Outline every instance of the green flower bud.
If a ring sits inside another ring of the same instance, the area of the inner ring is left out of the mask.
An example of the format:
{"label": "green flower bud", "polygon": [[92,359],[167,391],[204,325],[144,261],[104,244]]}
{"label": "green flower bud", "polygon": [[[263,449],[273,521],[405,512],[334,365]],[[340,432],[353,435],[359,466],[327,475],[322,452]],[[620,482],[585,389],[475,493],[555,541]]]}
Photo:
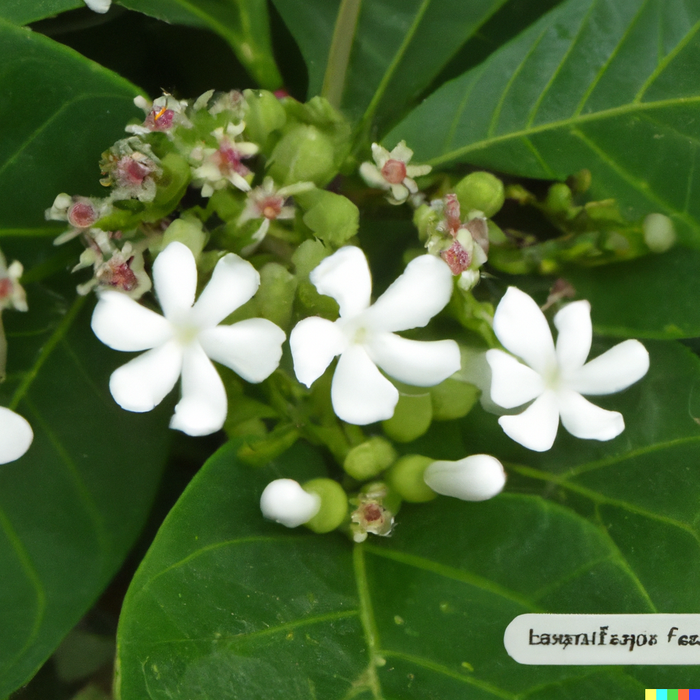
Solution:
{"label": "green flower bud", "polygon": [[592,176],[590,170],[586,169],[583,169],[568,178],[566,184],[576,193],[584,193],[591,187]]}
{"label": "green flower bud", "polygon": [[297,275],[303,279],[308,279],[310,274],[331,251],[326,248],[323,243],[317,240],[306,240],[300,244],[292,256],[292,262],[294,263]]}
{"label": "green flower bud", "polygon": [[207,240],[207,235],[202,229],[202,223],[198,219],[192,218],[179,218],[172,222],[165,231],[160,248],[161,251],[172,242],[177,241],[187,246],[192,252],[196,259],[198,258]]}
{"label": "green flower bud", "polygon": [[348,500],[345,492],[338,482],[327,478],[318,478],[301,485],[307,493],[317,494],[321,499],[321,506],[319,512],[304,525],[317,533],[327,533],[339,527],[345,519],[348,511]]}
{"label": "green flower bud", "polygon": [[298,283],[298,279],[279,263],[268,263],[260,269],[261,283],[256,295],[259,310],[261,315],[282,328],[288,328],[290,324],[294,299]]}
{"label": "green flower bud", "polygon": [[478,399],[480,393],[478,388],[472,384],[452,379],[448,379],[430,389],[432,404],[433,420],[450,420],[460,418],[467,415]]}
{"label": "green flower bud", "polygon": [[388,468],[397,459],[397,454],[390,442],[381,437],[373,437],[361,444],[356,446],[349,451],[344,461],[343,469],[351,476],[359,481],[364,481],[373,478]]}
{"label": "green flower bud", "polygon": [[436,460],[420,455],[407,455],[400,458],[390,469],[387,474],[387,481],[391,486],[405,501],[418,503],[430,501],[436,497],[436,493],[426,485],[423,476],[428,466]]}
{"label": "green flower bud", "polygon": [[284,186],[300,182],[311,181],[321,188],[325,185],[334,177],[338,170],[335,163],[335,156],[333,144],[330,138],[316,127],[309,125],[299,124],[288,131],[276,145],[271,155],[268,173],[276,182]]}
{"label": "green flower bud", "polygon": [[505,200],[505,192],[503,182],[491,173],[480,171],[468,175],[459,182],[454,189],[459,201],[461,211],[466,214],[473,210],[482,211],[486,217],[490,218],[500,210]]}
{"label": "green flower bud", "polygon": [[438,212],[427,204],[421,204],[415,211],[413,217],[413,222],[418,230],[420,241],[427,241],[435,232],[436,226],[440,219]]}
{"label": "green flower bud", "polygon": [[400,394],[399,400],[392,418],[382,422],[382,426],[387,436],[397,442],[409,442],[423,435],[429,429],[432,419],[432,405],[430,392],[419,394]]}
{"label": "green flower bud", "polygon": [[552,214],[569,218],[569,214],[573,207],[573,197],[571,189],[565,183],[555,183],[549,188],[545,202],[546,207]]}
{"label": "green flower bud", "polygon": [[661,253],[666,251],[672,247],[676,241],[676,235],[674,226],[672,220],[668,217],[659,213],[651,213],[643,220],[643,229],[644,241],[651,251],[655,253]]}
{"label": "green flower bud", "polygon": [[356,234],[359,227],[359,211],[355,204],[345,197],[325,190],[316,189],[296,195],[295,200],[300,207],[306,211],[303,217],[303,221],[312,231],[316,237],[325,243],[336,248],[340,247]]}
{"label": "green flower bud", "polygon": [[260,145],[261,149],[265,152],[265,146],[271,133],[282,128],[286,122],[286,112],[278,99],[271,92],[264,90],[252,90],[248,89],[243,92],[247,106],[245,115],[246,129],[246,134],[250,140]]}

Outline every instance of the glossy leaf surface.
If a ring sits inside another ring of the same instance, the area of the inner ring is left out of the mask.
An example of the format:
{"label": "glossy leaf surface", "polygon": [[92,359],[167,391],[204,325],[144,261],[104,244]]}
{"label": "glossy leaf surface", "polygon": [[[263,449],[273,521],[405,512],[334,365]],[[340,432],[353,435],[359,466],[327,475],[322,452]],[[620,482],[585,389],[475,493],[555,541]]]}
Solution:
{"label": "glossy leaf surface", "polygon": [[[238,464],[234,445],[226,446],[207,463],[166,520],[127,596],[119,633],[120,699],[224,697],[235,688],[245,698],[485,698],[613,697],[632,700],[654,680],[691,686],[700,680],[696,667],[655,668],[521,667],[507,656],[501,640],[509,620],[522,612],[700,612],[693,586],[688,585],[700,568],[696,519],[700,511],[700,485],[694,471],[700,449],[700,428],[687,411],[688,383],[700,379],[699,361],[680,346],[653,343],[651,375],[627,393],[607,400],[627,416],[629,430],[615,441],[593,445],[561,436],[552,452],[541,455],[511,448],[511,492],[477,505],[444,498],[426,505],[402,507],[393,537],[354,545],[341,535],[318,536],[264,522],[259,514],[258,497],[270,479],[287,475],[302,481],[323,467],[300,447],[260,471]],[[463,436],[470,452],[504,447],[495,417],[480,412]],[[467,448],[446,437],[441,425],[415,445],[421,453],[450,458],[464,456]]]}
{"label": "glossy leaf surface", "polygon": [[476,68],[441,87],[384,139],[389,146],[404,138],[416,152],[416,159],[438,165],[462,162],[528,177],[562,179],[586,167],[593,173],[592,198],[616,197],[625,215],[633,219],[655,210],[671,216],[684,243],[700,248],[700,179],[695,175],[699,132],[700,77],[696,68],[700,45],[700,3],[677,0],[571,0],[559,6]]}
{"label": "glossy leaf surface", "polygon": [[309,69],[309,96],[321,94],[342,77],[336,65],[331,65],[325,90],[324,83],[331,51],[333,31],[341,5],[359,7],[355,26],[350,22],[340,30],[339,37],[347,38],[348,33],[354,34],[340,105],[353,120],[370,119],[375,113],[383,124],[394,120],[404,112],[411,101],[415,101],[453,55],[502,4],[505,0],[474,0],[466,3],[459,0],[384,0],[360,3],[320,0],[274,0],[275,5],[298,43]]}
{"label": "glossy leaf surface", "polygon": [[8,262],[18,257],[24,265],[29,312],[4,311],[3,318],[9,344],[8,377],[0,391],[0,404],[12,407],[29,420],[36,436],[28,453],[18,461],[0,467],[0,624],[0,698],[26,682],[97,598],[128,553],[148,514],[167,451],[166,415],[132,416],[117,408],[107,390],[108,373],[124,360],[97,343],[89,328],[89,303],[84,299],[74,303],[74,279],[45,282],[51,271],[65,271],[76,249],[55,249],[50,240],[62,227],[44,221],[44,211],[60,191],[93,192],[97,183],[99,154],[122,134],[124,122],[133,115],[134,86],[44,37],[3,23],[0,27],[0,53],[7,58],[0,80],[3,95],[0,116],[4,129],[0,152],[0,236]]}
{"label": "glossy leaf surface", "polygon": [[4,0],[0,5],[0,18],[19,25],[23,25],[53,16],[62,12],[84,6],[83,0]]}
{"label": "glossy leaf surface", "polygon": [[222,36],[230,45],[237,57],[260,87],[273,90],[280,87],[282,81],[272,53],[268,12],[266,0],[118,0],[123,6],[146,14],[168,22],[208,28]]}

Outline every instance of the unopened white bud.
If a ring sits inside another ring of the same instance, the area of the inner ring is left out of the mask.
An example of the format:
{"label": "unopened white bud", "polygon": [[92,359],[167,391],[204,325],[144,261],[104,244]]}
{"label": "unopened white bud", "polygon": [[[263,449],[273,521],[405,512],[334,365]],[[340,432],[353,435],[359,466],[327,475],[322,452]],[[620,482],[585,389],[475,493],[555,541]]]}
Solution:
{"label": "unopened white bud", "polygon": [[676,238],[674,224],[670,218],[660,213],[653,213],[644,218],[643,225],[643,233],[645,242],[652,252],[659,253],[665,252],[675,244]]}
{"label": "unopened white bud", "polygon": [[492,498],[502,491],[506,481],[506,475],[502,465],[497,459],[489,455],[479,454],[470,456],[458,461],[437,461],[428,466],[424,475],[425,482],[434,492],[468,501],[482,501]]}
{"label": "unopened white bud", "polygon": [[260,503],[261,509],[265,518],[273,520],[290,528],[296,527],[307,522],[319,512],[322,501],[318,495],[306,492],[299,483],[291,479],[277,479],[269,484],[262,493]]}

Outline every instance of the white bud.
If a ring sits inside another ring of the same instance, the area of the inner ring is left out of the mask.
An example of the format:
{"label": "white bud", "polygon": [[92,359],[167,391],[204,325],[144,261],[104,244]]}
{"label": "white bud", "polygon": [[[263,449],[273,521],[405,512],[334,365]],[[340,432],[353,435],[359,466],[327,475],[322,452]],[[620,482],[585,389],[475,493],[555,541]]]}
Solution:
{"label": "white bud", "polygon": [[84,0],[87,7],[95,12],[102,14],[106,13],[109,9],[111,4],[111,0]]}
{"label": "white bud", "polygon": [[299,483],[291,479],[277,479],[269,484],[262,493],[260,503],[261,509],[265,518],[273,520],[290,528],[296,527],[307,522],[317,514],[322,503],[319,495],[306,492]]}
{"label": "white bud", "polygon": [[506,475],[502,465],[497,459],[488,455],[480,454],[467,457],[458,461],[437,461],[428,466],[424,475],[425,482],[434,492],[468,501],[481,501],[489,499],[501,492],[506,482]]}
{"label": "white bud", "polygon": [[673,221],[668,217],[659,213],[651,213],[643,220],[643,233],[645,242],[652,252],[657,253],[665,252],[673,246],[676,240],[676,236]]}

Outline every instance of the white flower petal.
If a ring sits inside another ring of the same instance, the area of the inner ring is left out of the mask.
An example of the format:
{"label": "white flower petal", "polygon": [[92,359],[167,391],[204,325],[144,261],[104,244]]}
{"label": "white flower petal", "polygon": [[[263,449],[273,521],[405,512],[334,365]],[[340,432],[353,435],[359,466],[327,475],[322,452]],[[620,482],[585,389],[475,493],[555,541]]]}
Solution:
{"label": "white flower petal", "polygon": [[332,255],[324,259],[310,274],[310,279],[320,294],[331,296],[339,303],[341,317],[348,317],[355,316],[369,307],[371,291],[371,277],[369,267],[365,255],[360,248],[353,246],[345,246]]}
{"label": "white flower petal", "polygon": [[340,354],[345,350],[347,343],[345,336],[337,325],[329,320],[318,317],[310,317],[299,322],[292,331],[290,335],[290,344],[294,365],[294,369],[297,379],[308,387],[323,374],[335,356]]}
{"label": "white flower petal", "polygon": [[506,481],[506,475],[502,465],[497,459],[489,455],[481,454],[468,457],[458,461],[436,461],[429,465],[424,474],[424,481],[432,490],[440,494],[454,497],[469,501],[482,501],[492,498],[502,491]]}
{"label": "white flower petal", "polygon": [[204,328],[215,326],[237,309],[252,298],[260,285],[260,276],[256,269],[247,261],[230,252],[218,261],[211,278],[207,285],[200,295],[193,309],[193,316],[197,324]]}
{"label": "white flower petal", "polygon": [[196,292],[197,278],[197,271],[194,256],[188,247],[176,241],[169,244],[157,257],[153,265],[153,277],[155,290],[164,313],[165,317],[172,321],[181,318],[192,306]]}
{"label": "white flower petal", "polygon": [[352,344],[341,356],[334,375],[331,390],[332,403],[336,415],[344,421],[358,425],[365,425],[392,417],[400,394],[392,383],[382,375],[361,346]]}
{"label": "white flower petal", "polygon": [[169,341],[163,345],[148,351],[119,368],[112,373],[109,385],[113,398],[123,409],[135,412],[144,412],[153,410],[174,387],[181,372],[183,355],[181,347],[176,341]]}
{"label": "white flower petal", "polygon": [[390,153],[390,158],[401,161],[405,164],[409,162],[413,156],[413,151],[407,147],[405,141],[401,140]]}
{"label": "white flower petal", "polygon": [[111,4],[111,0],[84,0],[87,7],[95,12],[103,14],[107,12],[110,8]]}
{"label": "white flower petal", "polygon": [[182,398],[175,408],[175,413],[170,422],[171,428],[180,430],[191,436],[208,435],[222,428],[227,415],[227,398],[221,378],[199,343],[193,343],[185,350],[182,367]]}
{"label": "white flower petal", "polygon": [[534,399],[542,394],[545,387],[541,376],[536,372],[513,357],[499,350],[492,349],[486,352],[486,359],[491,370],[491,378],[490,395],[493,402],[505,409],[516,408]]}
{"label": "white flower petal", "polygon": [[206,354],[212,359],[231,368],[246,381],[254,383],[262,382],[278,367],[282,354],[282,344],[286,337],[284,331],[267,319],[253,318],[228,326],[220,326],[202,331],[199,336],[200,343]]}
{"label": "white flower petal", "polygon": [[408,165],[407,168],[407,175],[412,178],[423,176],[431,172],[433,166],[427,165]]}
{"label": "white flower petal", "polygon": [[123,351],[139,351],[149,349],[162,344],[172,337],[172,326],[165,318],[143,306],[121,292],[108,290],[101,293],[97,304],[92,315],[91,326],[99,340],[113,349]]}
{"label": "white flower petal", "polygon": [[585,395],[601,395],[613,393],[623,390],[643,377],[649,369],[649,355],[644,346],[638,340],[626,340],[586,364],[568,377],[568,386],[572,389]]}
{"label": "white flower petal", "polygon": [[418,341],[406,339],[391,333],[379,333],[373,335],[367,346],[368,354],[375,363],[390,376],[398,380],[414,386],[433,386],[440,383],[460,369],[461,363],[459,347],[454,340],[428,341]]}
{"label": "white flower petal", "polygon": [[450,299],[453,289],[453,276],[448,266],[439,257],[431,255],[421,255],[410,262],[401,276],[397,278],[369,310],[365,316],[369,325],[378,330],[394,332],[426,326],[430,320],[446,306]]}
{"label": "white flower petal", "polygon": [[554,365],[556,358],[551,332],[544,315],[531,297],[514,287],[509,287],[499,304],[494,316],[494,331],[499,340],[508,351],[522,359],[536,371],[542,374]]}
{"label": "white flower petal", "polygon": [[[397,203],[403,203],[408,197],[412,189],[407,185],[411,181],[406,177],[403,182],[407,184],[398,183],[390,185],[391,194]],[[417,185],[413,181],[413,193],[417,192]]]}
{"label": "white flower petal", "polygon": [[380,169],[384,166],[384,165],[390,158],[394,157],[389,151],[377,143],[373,143],[371,147],[372,155],[375,162]]}
{"label": "white flower petal", "polygon": [[561,371],[566,374],[583,366],[590,351],[592,339],[592,326],[590,314],[590,303],[586,301],[577,301],[567,305],[554,316],[554,324],[558,330],[558,335],[556,345],[556,353]]}
{"label": "white flower petal", "polygon": [[529,449],[540,452],[548,450],[552,447],[557,432],[559,420],[559,414],[556,396],[553,391],[546,391],[538,398],[522,414],[500,417],[498,422],[509,437]]}
{"label": "white flower petal", "polygon": [[563,390],[557,393],[562,424],[567,431],[576,437],[586,439],[593,439],[603,441],[611,440],[622,432],[625,428],[623,416],[617,412],[605,410],[591,403],[578,393],[570,390]]}
{"label": "white flower petal", "polygon": [[260,505],[264,517],[284,525],[290,528],[296,527],[307,522],[317,514],[321,506],[321,498],[316,494],[305,492],[298,482],[290,479],[278,479],[267,485],[261,496]]}
{"label": "white flower petal", "polygon": [[0,464],[5,464],[16,460],[26,453],[32,443],[33,437],[33,432],[31,426],[23,417],[9,409],[4,407],[0,407]]}
{"label": "white flower petal", "polygon": [[388,182],[384,178],[379,169],[373,164],[369,162],[365,162],[360,165],[359,172],[361,176],[365,181],[368,186],[381,189],[388,190],[390,186]]}

